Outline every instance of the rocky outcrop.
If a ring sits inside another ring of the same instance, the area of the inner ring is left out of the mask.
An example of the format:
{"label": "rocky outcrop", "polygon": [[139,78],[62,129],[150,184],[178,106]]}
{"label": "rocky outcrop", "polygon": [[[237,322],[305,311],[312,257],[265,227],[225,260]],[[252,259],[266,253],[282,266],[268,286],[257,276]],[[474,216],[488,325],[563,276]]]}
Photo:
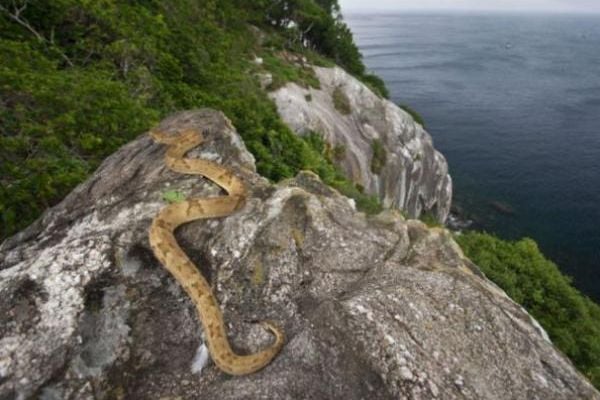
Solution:
{"label": "rocky outcrop", "polygon": [[[354,182],[363,186],[367,192],[378,196],[385,207],[399,208],[412,217],[417,217],[423,213],[431,213],[441,222],[445,221],[450,209],[452,194],[452,183],[445,158],[434,149],[431,138],[421,125],[415,123],[411,116],[393,103],[377,96],[365,85],[338,67],[333,68],[313,67],[321,85],[320,89],[304,88],[292,82],[269,94],[277,106],[280,115],[293,131],[301,135],[313,132],[323,135],[324,139],[336,150],[333,159]],[[380,145],[384,152],[383,161],[381,156]]]}
{"label": "rocky outcrop", "polygon": [[188,196],[210,196],[219,192],[213,184],[201,178],[170,172],[163,163],[165,148],[144,135],[109,157],[92,177],[27,229],[0,246],[0,399],[336,399],[600,399],[600,395],[549,342],[531,317],[486,279],[464,257],[447,230],[433,229],[390,210],[373,217],[355,211],[352,203],[308,172],[275,186],[255,173],[253,160],[227,119],[219,112],[204,110],[177,114],[162,123],[162,129],[173,132],[189,127],[208,131],[206,144],[189,154],[231,166],[245,180],[251,193],[244,209],[226,218],[193,222],[178,230],[178,240],[210,282],[222,307],[233,345],[241,352],[256,351],[273,339],[254,322],[270,318],[285,329],[287,342],[279,356],[261,372],[241,377],[229,377],[219,371],[209,360],[193,304],[150,251],[147,235],[151,219],[164,204],[163,193],[176,190]]}

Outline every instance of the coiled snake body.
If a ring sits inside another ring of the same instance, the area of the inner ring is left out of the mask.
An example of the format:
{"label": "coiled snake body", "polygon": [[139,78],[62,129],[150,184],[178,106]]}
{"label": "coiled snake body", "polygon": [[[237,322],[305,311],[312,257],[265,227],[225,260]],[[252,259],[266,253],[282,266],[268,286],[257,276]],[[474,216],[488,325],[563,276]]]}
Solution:
{"label": "coiled snake body", "polygon": [[173,233],[180,225],[199,219],[225,217],[240,209],[245,202],[246,190],[243,182],[227,168],[207,160],[184,158],[186,153],[203,142],[203,136],[197,131],[189,130],[176,135],[155,131],[150,134],[155,141],[169,146],[165,158],[166,165],[172,170],[179,173],[201,175],[212,181],[225,190],[229,195],[206,198],[193,198],[164,207],[154,219],[149,232],[149,240],[154,253],[163,266],[171,273],[187,293],[194,303],[203,326],[209,351],[213,360],[220,369],[231,375],[244,375],[260,370],[274,358],[283,346],[284,338],[283,332],[271,322],[262,322],[263,326],[275,335],[275,341],[267,348],[251,355],[238,355],[232,349],[228,341],[221,311],[208,283],[178,244]]}

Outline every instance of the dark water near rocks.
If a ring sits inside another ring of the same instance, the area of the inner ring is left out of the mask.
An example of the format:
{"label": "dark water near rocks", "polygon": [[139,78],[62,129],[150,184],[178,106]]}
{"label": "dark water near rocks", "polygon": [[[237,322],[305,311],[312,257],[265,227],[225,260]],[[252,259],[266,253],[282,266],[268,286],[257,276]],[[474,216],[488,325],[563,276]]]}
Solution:
{"label": "dark water near rocks", "polygon": [[454,14],[438,15],[410,14],[364,15],[345,15],[369,68],[385,80],[395,102],[408,104],[422,114],[437,147],[448,159],[455,186],[455,201],[479,227],[505,238],[533,237],[545,254],[558,263],[563,271],[574,278],[577,286],[596,300],[600,300],[600,16],[491,14],[485,15]]}

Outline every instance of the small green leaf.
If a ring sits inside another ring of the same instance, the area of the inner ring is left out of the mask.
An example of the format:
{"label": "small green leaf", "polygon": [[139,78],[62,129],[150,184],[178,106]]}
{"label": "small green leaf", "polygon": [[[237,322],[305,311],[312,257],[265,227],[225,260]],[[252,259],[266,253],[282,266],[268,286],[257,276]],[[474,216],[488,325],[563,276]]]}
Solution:
{"label": "small green leaf", "polygon": [[163,199],[168,202],[171,203],[179,203],[185,201],[185,197],[184,194],[178,191],[174,190],[170,190],[163,193]]}

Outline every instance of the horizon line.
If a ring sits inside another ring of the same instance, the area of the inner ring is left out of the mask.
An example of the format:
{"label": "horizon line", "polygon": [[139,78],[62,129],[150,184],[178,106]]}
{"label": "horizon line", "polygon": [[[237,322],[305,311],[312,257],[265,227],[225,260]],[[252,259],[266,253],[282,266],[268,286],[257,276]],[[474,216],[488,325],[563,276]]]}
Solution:
{"label": "horizon line", "polygon": [[359,8],[351,7],[349,8],[342,8],[342,14],[354,13],[369,14],[382,13],[380,12],[391,13],[438,13],[442,12],[447,13],[476,13],[521,14],[548,14],[583,15],[600,15],[600,10],[563,9],[514,9],[492,8],[487,9],[457,8],[388,8],[384,7],[380,8]]}

